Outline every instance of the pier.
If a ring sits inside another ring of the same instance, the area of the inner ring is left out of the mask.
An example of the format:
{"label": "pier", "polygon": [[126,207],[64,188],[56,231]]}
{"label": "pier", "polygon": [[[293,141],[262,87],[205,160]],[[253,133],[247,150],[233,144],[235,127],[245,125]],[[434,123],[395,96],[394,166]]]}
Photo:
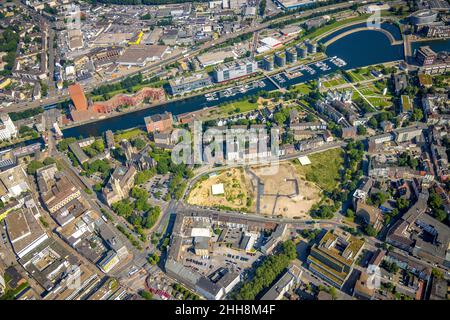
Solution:
{"label": "pier", "polygon": [[282,90],[283,88],[274,80],[268,75],[266,74],[264,74],[267,79],[276,86],[278,90]]}
{"label": "pier", "polygon": [[384,29],[380,28],[376,28],[360,27],[361,28],[357,28],[346,31],[337,35],[323,44],[327,46],[344,37],[353,33],[359,32],[362,31],[376,31],[381,32],[387,36],[389,40],[391,45],[396,45],[403,44],[403,41],[401,41],[395,40],[394,36],[388,31]]}

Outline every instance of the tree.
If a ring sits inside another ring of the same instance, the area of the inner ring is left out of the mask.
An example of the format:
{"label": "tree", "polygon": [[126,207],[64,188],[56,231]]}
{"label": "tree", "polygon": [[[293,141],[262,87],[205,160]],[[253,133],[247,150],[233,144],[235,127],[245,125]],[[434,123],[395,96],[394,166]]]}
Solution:
{"label": "tree", "polygon": [[102,184],[98,183],[97,183],[93,186],[93,190],[97,192],[100,192],[102,189]]}
{"label": "tree", "polygon": [[135,148],[139,150],[143,149],[146,145],[145,141],[140,138],[136,138],[132,143]]}
{"label": "tree", "polygon": [[32,160],[27,167],[27,173],[31,175],[34,175],[38,169],[42,168],[44,166],[43,163],[40,162],[35,160]]}
{"label": "tree", "polygon": [[328,291],[328,292],[331,296],[333,300],[336,300],[337,298],[337,293],[335,288],[334,287],[330,287]]}
{"label": "tree", "polygon": [[377,232],[374,227],[370,225],[366,225],[364,229],[364,231],[367,235],[371,237],[375,237],[377,234]]}
{"label": "tree", "polygon": [[365,126],[361,125],[358,125],[357,130],[357,134],[359,135],[363,135],[367,134],[367,130]]}
{"label": "tree", "polygon": [[355,212],[351,209],[347,209],[346,214],[347,217],[353,219],[355,216]]}
{"label": "tree", "polygon": [[260,16],[264,16],[266,8],[266,0],[261,0],[259,6],[259,14]]}
{"label": "tree", "polygon": [[376,129],[378,125],[378,122],[375,117],[371,117],[368,122],[369,126],[373,128],[374,129]]}
{"label": "tree", "polygon": [[396,205],[399,210],[403,212],[404,211],[407,209],[408,209],[410,204],[408,199],[401,197],[396,200]]}
{"label": "tree", "polygon": [[43,163],[45,166],[50,165],[56,163],[56,162],[53,158],[49,157],[48,157],[44,159]]}
{"label": "tree", "polygon": [[417,108],[414,108],[412,115],[412,119],[415,121],[421,121],[423,117],[423,113],[421,109]]}
{"label": "tree", "polygon": [[148,260],[150,264],[155,265],[159,262],[160,258],[156,253],[153,253],[152,255],[148,257]]}
{"label": "tree", "polygon": [[99,152],[101,153],[104,152],[105,147],[104,144],[103,140],[102,139],[99,139],[95,140],[93,144],[90,146]]}
{"label": "tree", "polygon": [[432,271],[433,278],[434,277],[438,279],[443,279],[444,277],[444,276],[443,272],[436,268],[433,268]]}
{"label": "tree", "polygon": [[286,120],[286,116],[281,112],[277,112],[274,116],[274,119],[276,123],[280,126],[283,125]]}
{"label": "tree", "polygon": [[142,289],[139,293],[141,297],[145,299],[146,300],[153,300],[153,294],[151,292],[143,290]]}

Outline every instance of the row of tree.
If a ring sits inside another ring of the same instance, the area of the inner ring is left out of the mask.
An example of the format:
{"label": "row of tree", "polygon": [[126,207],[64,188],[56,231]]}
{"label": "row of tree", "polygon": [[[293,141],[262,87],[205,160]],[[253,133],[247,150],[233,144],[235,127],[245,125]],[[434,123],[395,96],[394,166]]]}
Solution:
{"label": "row of tree", "polygon": [[260,266],[256,269],[254,278],[250,281],[244,284],[237,295],[237,300],[254,300],[262,291],[270,286],[288,266],[290,262],[297,257],[296,248],[295,244],[290,239],[282,244],[282,248],[280,252],[266,258]]}

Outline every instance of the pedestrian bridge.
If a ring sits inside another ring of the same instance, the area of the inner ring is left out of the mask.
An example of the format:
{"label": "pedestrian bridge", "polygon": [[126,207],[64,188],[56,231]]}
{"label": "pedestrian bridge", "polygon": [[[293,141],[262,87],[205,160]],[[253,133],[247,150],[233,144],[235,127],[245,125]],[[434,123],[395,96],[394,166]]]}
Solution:
{"label": "pedestrian bridge", "polygon": [[364,31],[376,31],[381,32],[388,37],[389,40],[391,45],[396,45],[403,44],[403,41],[396,40],[392,34],[388,31],[384,29],[380,28],[358,27],[360,28],[355,28],[344,32],[337,35],[324,43],[325,46],[328,46],[336,41],[353,33]]}

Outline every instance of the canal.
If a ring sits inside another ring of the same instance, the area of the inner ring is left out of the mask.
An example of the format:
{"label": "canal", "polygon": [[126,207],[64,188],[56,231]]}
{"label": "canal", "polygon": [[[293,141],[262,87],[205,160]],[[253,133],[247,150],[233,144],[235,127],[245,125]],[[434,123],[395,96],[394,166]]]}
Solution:
{"label": "canal", "polygon": [[[339,69],[349,69],[398,60],[403,60],[403,45],[391,45],[388,38],[381,32],[369,30],[354,33],[340,39],[330,45],[326,50],[326,54],[330,57],[337,56],[347,62],[347,66],[340,68],[326,60],[329,69],[325,71],[320,69],[314,65],[309,66],[314,70],[313,74],[302,71],[302,75],[288,80],[284,75],[280,74],[280,81],[276,80],[281,87],[285,87],[309,81],[334,72]],[[151,115],[168,111],[175,115],[179,115],[185,113],[199,110],[208,107],[212,107],[224,102],[240,99],[244,97],[256,94],[262,90],[270,91],[277,89],[268,79],[263,80],[265,85],[264,88],[259,88],[251,89],[244,93],[239,93],[230,97],[224,97],[216,101],[209,101],[202,95],[175,102],[169,102],[163,105],[149,108],[86,124],[69,128],[63,130],[64,137],[77,137],[99,136],[107,130],[118,131],[144,126],[144,118]]]}
{"label": "canal", "polygon": [[447,40],[442,40],[424,41],[412,42],[411,45],[412,53],[420,47],[423,46],[429,46],[432,50],[436,52],[445,51],[450,52],[450,39],[445,39]]}

